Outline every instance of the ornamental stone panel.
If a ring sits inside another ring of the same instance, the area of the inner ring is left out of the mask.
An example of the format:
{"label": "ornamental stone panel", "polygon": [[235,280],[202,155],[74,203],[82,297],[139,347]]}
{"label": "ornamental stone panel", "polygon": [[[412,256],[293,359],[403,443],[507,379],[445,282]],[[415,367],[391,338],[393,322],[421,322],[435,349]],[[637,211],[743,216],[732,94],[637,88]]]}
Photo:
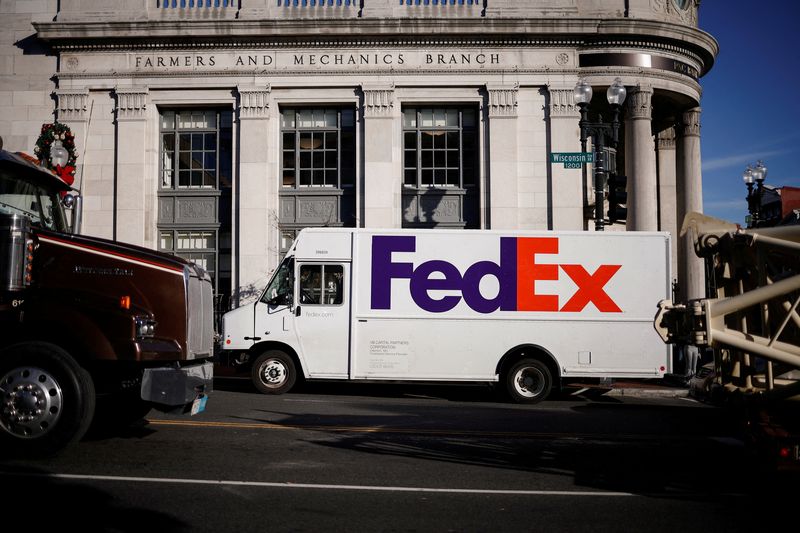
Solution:
{"label": "ornamental stone panel", "polygon": [[517,95],[520,87],[516,85],[512,87],[487,87],[489,110],[489,115],[491,118],[502,117],[517,117]]}
{"label": "ornamental stone panel", "polygon": [[77,121],[84,121],[88,119],[87,106],[89,95],[88,89],[68,90],[64,89],[60,89],[55,91],[58,104],[58,118],[60,122]]}
{"label": "ornamental stone panel", "polygon": [[266,87],[238,87],[239,101],[240,119],[269,118],[269,103],[271,88],[268,84]]}
{"label": "ornamental stone panel", "polygon": [[145,113],[148,99],[149,91],[147,88],[115,88],[117,116],[117,120],[144,120],[146,117]]}
{"label": "ornamental stone panel", "polygon": [[393,113],[394,103],[394,87],[389,88],[363,88],[364,100],[364,115],[366,118],[381,117],[391,117]]}

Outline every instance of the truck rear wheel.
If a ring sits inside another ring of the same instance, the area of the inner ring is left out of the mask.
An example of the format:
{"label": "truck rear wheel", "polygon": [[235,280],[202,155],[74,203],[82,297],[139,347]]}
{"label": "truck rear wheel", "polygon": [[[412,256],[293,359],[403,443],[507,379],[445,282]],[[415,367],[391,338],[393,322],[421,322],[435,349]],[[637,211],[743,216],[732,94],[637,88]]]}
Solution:
{"label": "truck rear wheel", "polygon": [[545,399],[550,393],[552,389],[552,375],[546,364],[536,359],[522,359],[509,368],[505,378],[507,392],[514,401],[520,403],[537,403]]}
{"label": "truck rear wheel", "polygon": [[88,428],[94,415],[95,403],[95,391],[91,376],[64,350],[54,345],[40,342],[34,342],[14,345],[2,351],[0,357],[0,441],[13,451],[33,455],[50,455],[80,440]]}
{"label": "truck rear wheel", "polygon": [[293,359],[287,354],[279,350],[269,350],[261,355],[254,361],[251,372],[252,381],[258,390],[265,394],[282,394],[287,392],[293,387],[296,380],[296,369]]}

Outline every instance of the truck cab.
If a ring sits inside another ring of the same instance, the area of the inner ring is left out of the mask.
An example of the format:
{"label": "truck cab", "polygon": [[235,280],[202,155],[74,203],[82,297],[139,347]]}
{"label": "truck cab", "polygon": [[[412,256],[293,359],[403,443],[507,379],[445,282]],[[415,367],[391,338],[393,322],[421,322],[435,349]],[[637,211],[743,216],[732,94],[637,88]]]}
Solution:
{"label": "truck cab", "polygon": [[[78,234],[80,206],[68,185],[46,169],[17,154],[0,150],[0,321],[3,333],[0,343],[0,393],[6,400],[0,408],[0,441],[8,450],[52,454],[79,440],[91,423],[120,426],[144,416],[153,407],[165,410],[190,409],[211,390],[213,374],[213,293],[209,275],[197,266],[182,259],[132,245]],[[65,203],[73,206],[72,225],[64,210]]]}

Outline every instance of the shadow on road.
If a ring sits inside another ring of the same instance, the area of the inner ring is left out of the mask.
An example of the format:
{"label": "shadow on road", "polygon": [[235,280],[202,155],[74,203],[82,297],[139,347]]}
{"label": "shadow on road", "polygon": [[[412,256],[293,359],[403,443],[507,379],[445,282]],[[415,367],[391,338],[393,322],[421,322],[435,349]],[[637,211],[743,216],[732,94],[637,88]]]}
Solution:
{"label": "shadow on road", "polygon": [[[508,397],[493,383],[452,383],[364,382],[334,381],[307,381],[298,383],[288,395],[301,394],[311,394],[338,397],[346,396],[388,398],[417,397],[437,398],[450,401],[467,402],[509,402]],[[578,402],[589,401],[613,403],[620,403],[618,399],[603,395],[610,390],[597,387],[589,388],[578,385],[566,385],[563,389],[552,393],[552,399],[559,400],[571,399]],[[214,390],[262,395],[248,378],[234,377],[216,377],[214,381]]]}
{"label": "shadow on road", "polygon": [[548,408],[546,403],[534,407],[498,404],[455,406],[446,402],[435,405],[404,402],[374,404],[375,414],[352,414],[265,412],[265,418],[252,417],[246,419],[316,432],[321,437],[304,439],[313,445],[374,455],[410,459],[417,469],[427,461],[474,467],[475,476],[490,476],[493,468],[570,477],[578,487],[607,491],[626,492],[660,498],[718,501],[730,498],[751,498],[755,501],[788,501],[799,480],[791,475],[779,477],[764,469],[739,438],[734,425],[720,410],[687,402],[685,406],[585,402],[579,399],[569,410]]}
{"label": "shadow on road", "polygon": [[[166,514],[131,505],[129,500],[120,500],[109,493],[75,479],[56,477],[46,471],[29,468],[8,467],[0,464],[0,483],[8,489],[6,495],[8,506],[4,505],[6,525],[29,523],[34,529],[48,523],[59,530],[90,531],[113,531],[122,532],[163,531],[178,532],[191,530],[188,524]],[[13,511],[9,506],[19,507]]]}

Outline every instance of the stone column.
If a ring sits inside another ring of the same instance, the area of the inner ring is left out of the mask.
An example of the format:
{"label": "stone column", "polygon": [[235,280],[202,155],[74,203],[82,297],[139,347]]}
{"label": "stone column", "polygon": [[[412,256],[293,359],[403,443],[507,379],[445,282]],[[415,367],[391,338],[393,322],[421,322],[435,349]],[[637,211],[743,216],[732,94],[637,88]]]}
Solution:
{"label": "stone column", "polygon": [[81,190],[82,167],[84,163],[83,156],[87,153],[85,144],[87,138],[89,89],[59,89],[56,90],[58,122],[68,125],[74,136],[75,142],[75,148],[77,155],[74,188]]}
{"label": "stone column", "polygon": [[235,292],[250,293],[249,287],[262,287],[277,264],[279,252],[278,212],[279,208],[277,179],[270,169],[268,139],[272,137],[270,130],[269,112],[270,86],[238,86],[238,117],[239,123],[238,166],[239,172],[234,191],[235,233],[233,255],[237,264],[234,268],[236,283]]}
{"label": "stone column", "polygon": [[680,227],[678,222],[677,213],[676,168],[675,128],[671,127],[658,133],[656,147],[657,147],[659,214],[659,229],[670,233],[672,237],[672,275],[675,279],[678,275],[677,266],[677,246]]}
{"label": "stone column", "polygon": [[154,242],[148,242],[145,236],[150,235],[152,241],[153,227],[148,227],[154,213],[146,213],[147,198],[156,194],[146,186],[153,179],[147,180],[148,173],[146,169],[146,132],[147,128],[146,109],[149,98],[148,88],[127,87],[115,89],[116,99],[116,116],[117,138],[115,154],[116,170],[114,228],[114,238],[119,241],[142,246],[153,246]]}
{"label": "stone column", "polygon": [[[563,164],[553,164],[548,161],[551,186],[553,229],[560,230],[584,230],[584,187],[583,172],[579,169],[566,169]],[[557,88],[549,87],[549,118],[550,152],[581,152],[579,125],[580,113],[574,103],[573,88]]]}
{"label": "stone column", "polygon": [[[701,161],[700,140],[700,117],[701,109],[697,107],[684,112],[679,123],[676,153],[678,203],[678,223],[682,225],[684,217],[690,212],[703,212]],[[697,257],[694,251],[693,235],[688,234],[675,244],[678,249],[678,277],[681,300],[705,297],[705,274],[703,260]]]}
{"label": "stone column", "polygon": [[516,229],[518,225],[519,197],[517,160],[518,161],[517,104],[518,85],[512,87],[504,86],[487,86],[488,98],[489,133],[488,137],[489,151],[489,173],[487,181],[489,190],[489,218],[491,229]]}
{"label": "stone column", "polygon": [[402,192],[402,151],[399,144],[402,140],[399,109],[395,109],[395,96],[394,87],[374,87],[362,86],[364,101],[363,115],[364,119],[364,186],[363,190],[365,204],[364,215],[364,227],[379,228],[399,228],[402,224],[401,196]]}
{"label": "stone column", "polygon": [[627,229],[638,231],[657,231],[658,225],[657,183],[655,149],[651,127],[652,109],[651,101],[653,93],[652,87],[638,86],[629,91],[627,101],[627,115],[625,123],[625,171],[627,176],[628,202]]}

